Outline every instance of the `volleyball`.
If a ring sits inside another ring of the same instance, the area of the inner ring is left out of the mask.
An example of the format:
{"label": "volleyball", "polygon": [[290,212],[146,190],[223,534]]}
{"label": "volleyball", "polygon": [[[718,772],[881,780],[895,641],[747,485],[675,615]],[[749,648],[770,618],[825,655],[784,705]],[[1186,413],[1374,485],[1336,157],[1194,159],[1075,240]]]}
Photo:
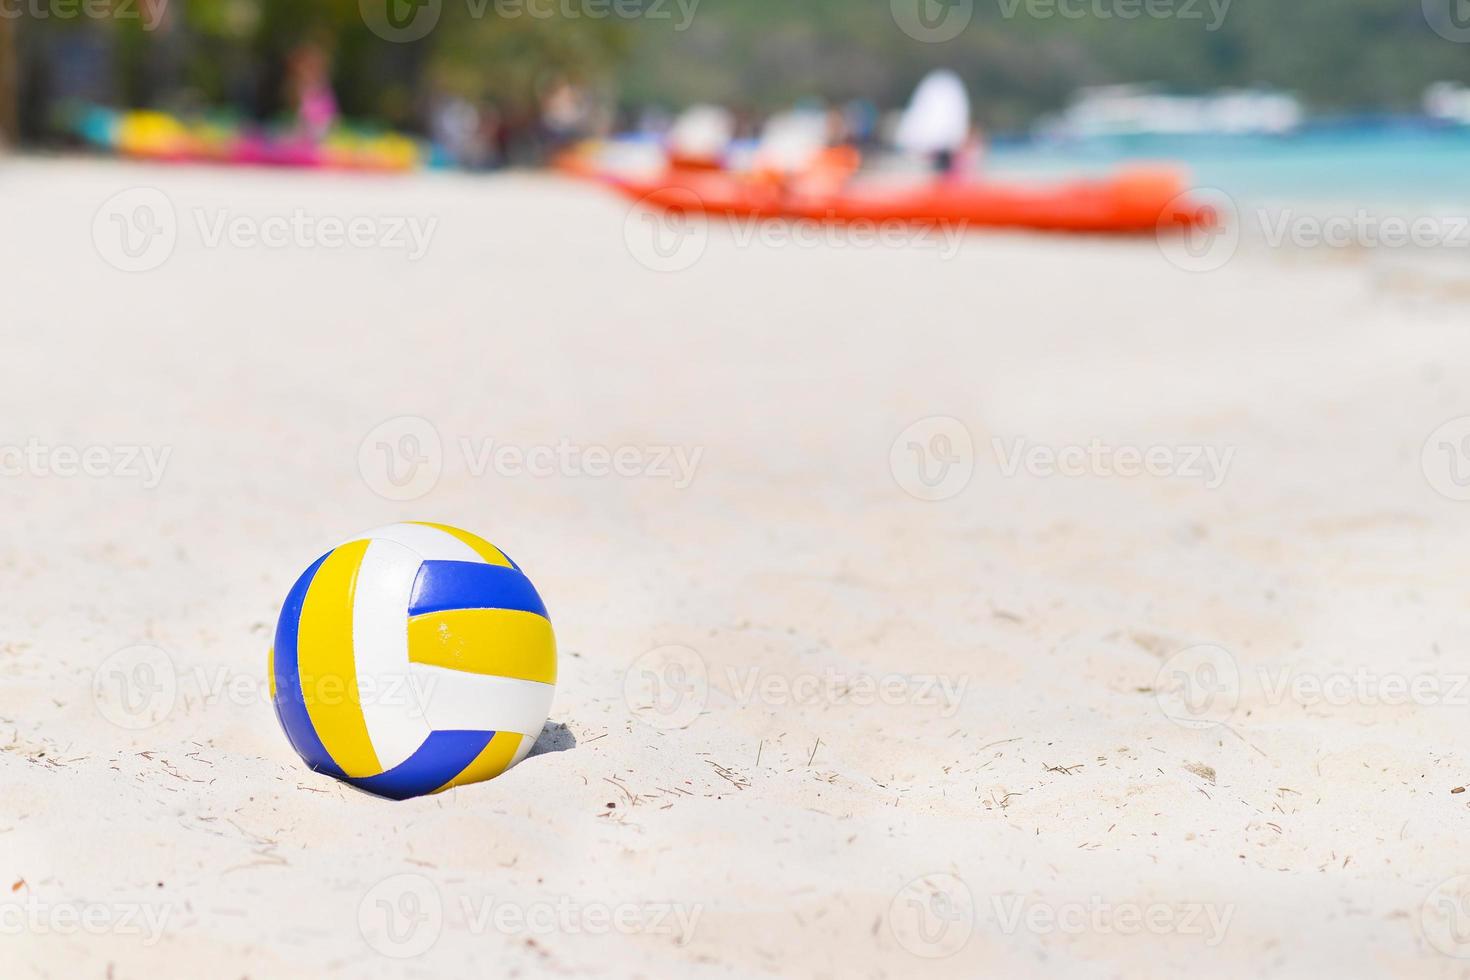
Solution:
{"label": "volleyball", "polygon": [[525,758],[548,718],[556,676],[555,640],[543,601],[518,565],[486,539],[443,524],[403,523],[370,531],[337,546],[308,567],[286,596],[269,659],[270,697],[288,740],[309,768],[378,796],[402,800],[493,778]]}

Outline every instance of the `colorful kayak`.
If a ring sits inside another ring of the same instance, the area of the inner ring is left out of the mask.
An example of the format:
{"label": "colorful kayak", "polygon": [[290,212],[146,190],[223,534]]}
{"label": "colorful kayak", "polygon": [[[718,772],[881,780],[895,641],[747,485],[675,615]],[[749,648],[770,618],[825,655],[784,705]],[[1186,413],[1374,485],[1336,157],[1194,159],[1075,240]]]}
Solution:
{"label": "colorful kayak", "polygon": [[131,158],[167,162],[187,162],[389,172],[409,171],[423,165],[424,154],[416,141],[396,133],[360,133],[345,129],[334,130],[319,142],[292,135],[279,135],[220,122],[188,122],[164,113],[149,111],[118,112],[98,108],[85,113],[78,127],[82,137],[97,146]]}
{"label": "colorful kayak", "polygon": [[961,225],[978,228],[1015,228],[1062,232],[1125,234],[1153,233],[1162,225],[1207,226],[1215,220],[1213,212],[1188,198],[1188,183],[1178,170],[1156,167],[1126,169],[1105,179],[1084,179],[1058,183],[938,182],[909,187],[854,180],[832,191],[803,190],[799,184],[730,173],[671,168],[656,177],[629,177],[564,162],[563,169],[606,183],[628,197],[668,211],[695,212],[735,218],[812,220],[841,223],[859,222]]}

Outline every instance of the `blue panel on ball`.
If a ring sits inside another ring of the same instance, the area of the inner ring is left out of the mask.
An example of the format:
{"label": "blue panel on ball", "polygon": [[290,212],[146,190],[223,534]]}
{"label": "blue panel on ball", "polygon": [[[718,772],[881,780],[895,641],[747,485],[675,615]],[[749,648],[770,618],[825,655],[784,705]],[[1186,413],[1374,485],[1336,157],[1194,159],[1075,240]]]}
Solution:
{"label": "blue panel on ball", "polygon": [[277,715],[292,745],[312,770],[341,779],[346,776],[329,754],[315,731],[305,703],[299,673],[298,630],[306,594],[317,571],[331,552],[314,562],[297,581],[288,594],[278,624],[275,641],[274,666],[276,689],[274,704]]}
{"label": "blue panel on ball", "polygon": [[547,617],[547,609],[528,578],[518,570],[499,565],[453,561],[425,561],[420,568],[413,590],[409,611],[410,616],[456,609],[503,609],[524,611]]}
{"label": "blue panel on ball", "polygon": [[403,800],[428,794],[448,783],[475,760],[494,736],[494,732],[438,731],[432,733],[410,758],[394,768],[373,777],[346,779],[349,784],[374,794],[396,800]]}

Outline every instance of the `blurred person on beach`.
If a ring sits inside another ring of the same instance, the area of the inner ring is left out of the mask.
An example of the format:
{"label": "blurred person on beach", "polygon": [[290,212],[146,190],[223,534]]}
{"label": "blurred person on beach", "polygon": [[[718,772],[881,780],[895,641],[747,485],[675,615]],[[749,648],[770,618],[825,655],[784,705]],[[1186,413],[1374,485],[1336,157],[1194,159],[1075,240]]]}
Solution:
{"label": "blurred person on beach", "polygon": [[861,166],[862,158],[853,124],[853,120],[845,108],[835,106],[828,109],[826,116],[826,144],[815,152],[805,168],[802,176],[804,189],[814,193],[836,194]]}
{"label": "blurred person on beach", "polygon": [[336,123],[339,115],[338,104],[331,85],[330,69],[331,59],[324,45],[316,41],[308,41],[299,45],[291,52],[288,62],[287,81],[292,103],[295,107],[295,126],[298,134],[314,143],[321,142]]}
{"label": "blurred person on beach", "polygon": [[506,125],[499,105],[491,99],[483,99],[477,110],[479,125],[477,137],[477,145],[483,156],[478,162],[479,169],[494,169],[503,165],[507,154],[506,143]]}
{"label": "blurred person on beach", "polygon": [[862,164],[862,158],[848,114],[841,108],[809,105],[774,114],[765,122],[753,160],[753,174],[756,179],[789,191],[820,196],[838,193]]}
{"label": "blurred person on beach", "polygon": [[665,136],[665,150],[670,166],[681,169],[716,170],[724,169],[727,154],[736,135],[737,119],[731,111],[721,106],[699,104],[686,109],[674,121]]}
{"label": "blurred person on beach", "polygon": [[469,170],[486,170],[495,168],[500,160],[501,121],[498,109],[488,99],[478,104],[462,96],[445,94],[435,99],[429,111],[431,137],[444,161],[452,166]]}
{"label": "blurred person on beach", "polygon": [[588,136],[591,130],[592,108],[587,93],[567,78],[557,78],[544,89],[539,102],[539,125],[543,154],[552,158]]}
{"label": "blurred person on beach", "polygon": [[945,180],[961,180],[978,166],[983,146],[980,130],[972,121],[969,95],[962,79],[952,70],[940,69],[927,74],[918,86],[899,120],[894,142],[901,151],[924,158],[933,174]]}

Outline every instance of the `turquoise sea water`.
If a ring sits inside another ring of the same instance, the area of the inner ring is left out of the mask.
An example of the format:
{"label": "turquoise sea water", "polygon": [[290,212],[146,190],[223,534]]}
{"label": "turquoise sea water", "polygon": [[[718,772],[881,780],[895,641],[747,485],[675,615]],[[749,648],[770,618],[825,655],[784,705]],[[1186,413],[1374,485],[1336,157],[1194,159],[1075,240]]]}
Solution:
{"label": "turquoise sea water", "polygon": [[1268,201],[1286,200],[1470,206],[1470,128],[1442,128],[1408,124],[1314,130],[1288,137],[1142,137],[1051,145],[998,141],[990,152],[986,170],[994,175],[1046,177],[1107,172],[1128,161],[1172,159],[1188,166],[1195,186],[1220,188],[1239,200]]}

